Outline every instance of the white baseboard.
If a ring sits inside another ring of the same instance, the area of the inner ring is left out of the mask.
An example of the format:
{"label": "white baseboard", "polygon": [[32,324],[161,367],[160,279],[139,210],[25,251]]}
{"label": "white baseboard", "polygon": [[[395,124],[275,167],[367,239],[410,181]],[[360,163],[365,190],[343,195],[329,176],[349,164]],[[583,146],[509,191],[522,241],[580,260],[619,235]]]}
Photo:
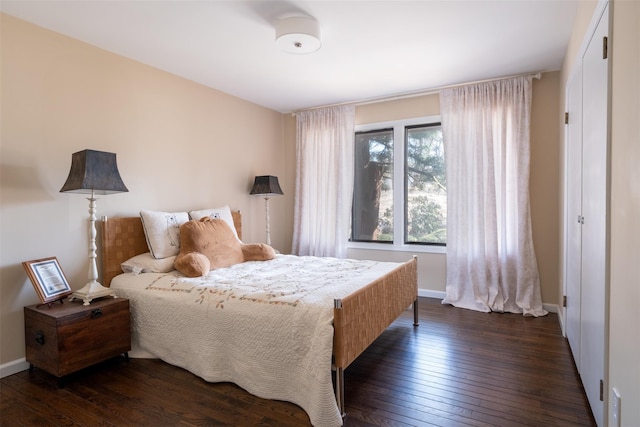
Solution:
{"label": "white baseboard", "polygon": [[446,294],[444,291],[436,291],[418,288],[418,296],[422,297],[426,297],[439,299],[442,300],[445,298]]}
{"label": "white baseboard", "polygon": [[553,304],[543,303],[543,308],[549,312],[552,313],[558,313],[558,306],[557,304]]}
{"label": "white baseboard", "polygon": [[562,333],[563,337],[567,338],[566,331],[566,325],[565,321],[566,319],[565,317],[566,313],[565,308],[560,308],[560,306],[556,306],[558,307],[558,316]]}
{"label": "white baseboard", "polygon": [[17,360],[0,365],[0,379],[5,377],[29,369],[29,363],[25,361],[25,357]]}
{"label": "white baseboard", "polygon": [[[418,296],[423,297],[435,298],[442,300],[446,297],[446,292],[442,291],[436,291],[418,288]],[[551,313],[558,313],[558,304],[551,304],[543,303],[543,308]],[[561,320],[560,319],[562,325],[562,318]]]}

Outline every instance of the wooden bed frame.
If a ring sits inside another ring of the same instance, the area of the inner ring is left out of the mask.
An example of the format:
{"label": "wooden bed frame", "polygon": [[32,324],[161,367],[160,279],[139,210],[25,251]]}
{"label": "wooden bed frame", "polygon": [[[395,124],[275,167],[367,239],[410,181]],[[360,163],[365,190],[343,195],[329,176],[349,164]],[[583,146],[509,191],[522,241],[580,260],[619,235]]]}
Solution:
{"label": "wooden bed frame", "polygon": [[[392,323],[408,308],[413,304],[414,325],[418,326],[417,287],[417,260],[415,256],[397,268],[345,298],[334,300],[334,317],[333,364],[332,368],[335,372],[335,389],[336,399],[340,412],[344,417],[344,370]],[[104,286],[109,286],[113,277],[122,273],[121,263],[132,257],[149,251],[140,217],[125,217],[121,218],[102,219],[100,228],[101,234],[102,277]],[[239,237],[242,238],[240,212],[232,212],[234,223]]]}

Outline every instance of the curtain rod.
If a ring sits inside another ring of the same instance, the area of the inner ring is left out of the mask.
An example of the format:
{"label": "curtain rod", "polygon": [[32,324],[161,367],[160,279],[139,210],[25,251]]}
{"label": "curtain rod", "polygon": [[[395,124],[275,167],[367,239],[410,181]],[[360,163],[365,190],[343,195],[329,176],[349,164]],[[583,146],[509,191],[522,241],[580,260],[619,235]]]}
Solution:
{"label": "curtain rod", "polygon": [[421,96],[436,94],[441,90],[445,89],[495,81],[524,76],[531,76],[531,77],[539,80],[542,76],[542,72],[535,73],[531,73],[507,76],[498,78],[488,79],[464,83],[448,85],[420,91],[383,97],[365,99],[357,101],[350,101],[313,107],[308,108],[291,112],[293,116],[300,112],[346,105],[360,106],[374,103],[397,100]]}

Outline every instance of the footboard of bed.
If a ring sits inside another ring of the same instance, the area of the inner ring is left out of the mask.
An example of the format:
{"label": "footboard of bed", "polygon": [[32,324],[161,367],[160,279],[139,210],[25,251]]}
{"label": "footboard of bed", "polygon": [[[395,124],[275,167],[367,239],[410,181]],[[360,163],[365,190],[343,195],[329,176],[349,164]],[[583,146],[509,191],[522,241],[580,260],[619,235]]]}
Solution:
{"label": "footboard of bed", "polygon": [[334,367],[336,371],[336,397],[340,411],[343,412],[344,405],[343,386],[343,371],[392,323],[412,304],[414,309],[414,325],[418,325],[417,306],[418,285],[417,280],[417,257],[413,258],[382,277],[356,292],[340,300],[335,300],[334,315],[334,340],[333,345]]}

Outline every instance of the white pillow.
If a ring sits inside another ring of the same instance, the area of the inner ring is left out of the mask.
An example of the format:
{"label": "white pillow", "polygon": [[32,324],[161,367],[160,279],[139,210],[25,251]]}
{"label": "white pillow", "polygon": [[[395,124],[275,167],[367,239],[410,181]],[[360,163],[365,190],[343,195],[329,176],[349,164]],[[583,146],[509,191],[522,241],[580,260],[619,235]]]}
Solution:
{"label": "white pillow", "polygon": [[225,206],[218,208],[209,209],[194,211],[189,211],[189,217],[193,220],[199,221],[202,217],[209,217],[217,219],[223,219],[229,226],[232,230],[236,238],[238,238],[237,230],[234,224],[232,215],[229,206],[225,205]]}
{"label": "white pillow", "polygon": [[123,272],[136,274],[143,273],[166,273],[174,270],[174,262],[176,257],[172,256],[160,259],[154,259],[150,252],[148,252],[133,257],[122,263],[121,266]]}
{"label": "white pillow", "polygon": [[187,212],[177,212],[173,213],[143,210],[140,213],[147,242],[148,247],[153,257],[157,259],[178,255],[180,246],[180,226],[189,220]]}

